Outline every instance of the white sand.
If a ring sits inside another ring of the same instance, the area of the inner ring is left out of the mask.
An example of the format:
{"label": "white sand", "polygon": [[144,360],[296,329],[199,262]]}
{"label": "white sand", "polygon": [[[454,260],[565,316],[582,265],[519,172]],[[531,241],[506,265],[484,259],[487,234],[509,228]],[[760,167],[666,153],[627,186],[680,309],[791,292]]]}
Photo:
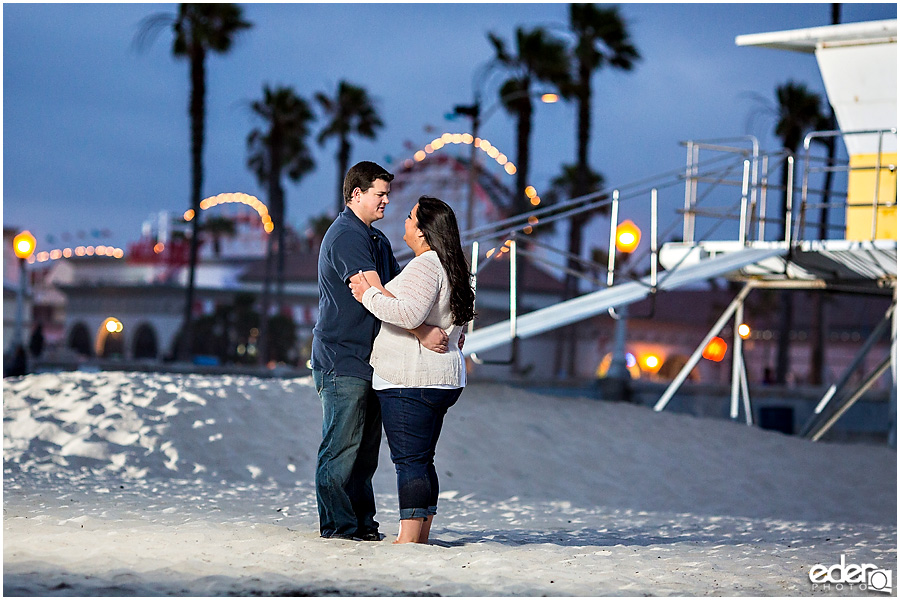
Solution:
{"label": "white sand", "polygon": [[431,546],[390,544],[398,529],[395,478],[385,443],[375,484],[384,541],[377,543],[319,539],[313,481],[322,410],[310,381],[124,373],[63,373],[4,380],[4,595],[452,595],[456,596],[843,595],[865,591],[814,589],[807,576],[812,564],[869,563],[897,572],[896,451],[883,447],[814,443],[725,421],[700,419],[589,399],[553,398],[499,385],[472,384],[448,415],[436,460],[443,490]]}

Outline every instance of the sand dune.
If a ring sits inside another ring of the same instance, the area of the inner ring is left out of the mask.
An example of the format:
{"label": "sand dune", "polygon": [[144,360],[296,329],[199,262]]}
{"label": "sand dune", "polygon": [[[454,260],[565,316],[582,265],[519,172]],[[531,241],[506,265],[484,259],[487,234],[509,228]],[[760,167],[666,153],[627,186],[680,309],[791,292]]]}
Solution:
{"label": "sand dune", "polygon": [[807,574],[813,563],[835,564],[844,553],[848,562],[866,562],[896,570],[896,451],[883,447],[814,443],[725,421],[701,419],[584,398],[554,398],[496,384],[472,384],[447,416],[437,462],[442,489],[434,546],[391,546],[398,527],[394,475],[385,444],[375,482],[382,528],[389,538],[377,544],[318,539],[313,478],[321,425],[321,406],[310,381],[139,373],[74,373],[36,375],[4,381],[4,592],[8,595],[207,595],[230,594],[359,595],[802,595],[847,591],[813,589]]}

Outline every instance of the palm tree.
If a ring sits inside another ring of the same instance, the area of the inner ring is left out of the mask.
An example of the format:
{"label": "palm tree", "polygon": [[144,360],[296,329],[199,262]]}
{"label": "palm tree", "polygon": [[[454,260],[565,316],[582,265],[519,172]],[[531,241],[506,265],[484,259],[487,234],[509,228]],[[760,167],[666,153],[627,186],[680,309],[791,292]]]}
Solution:
{"label": "palm tree", "polygon": [[[794,155],[799,148],[801,141],[808,132],[827,125],[827,120],[822,111],[822,99],[820,95],[809,90],[805,84],[790,81],[776,88],[777,112],[778,119],[775,129],[775,135],[781,139],[783,149]],[[782,184],[785,192],[783,198],[786,202],[787,196],[787,170],[782,168]],[[782,207],[782,215],[786,215],[786,203]],[[786,222],[783,221],[781,230],[784,235]]]}
{"label": "palm tree", "polygon": [[330,137],[337,137],[339,142],[337,154],[338,170],[338,184],[336,204],[337,214],[341,212],[344,206],[343,193],[343,179],[349,167],[351,149],[350,136],[354,134],[371,139],[376,138],[376,130],[384,125],[372,100],[365,89],[351,84],[346,81],[341,81],[334,97],[330,98],[322,92],[315,93],[315,98],[325,113],[329,120],[318,136],[318,143],[322,146]]}
{"label": "palm tree", "polygon": [[[781,139],[783,149],[792,155],[796,153],[804,136],[810,131],[827,126],[827,120],[822,111],[822,100],[819,94],[810,91],[804,84],[790,81],[776,88],[777,110],[777,121],[774,133]],[[790,367],[789,336],[792,318],[792,304],[793,297],[790,291],[781,291],[782,300],[781,304],[782,308],[777,349],[776,370],[776,383],[784,384]],[[785,239],[787,222],[788,174],[788,163],[785,159],[782,169],[782,189],[784,190],[781,215],[781,239]]]}
{"label": "palm tree", "polygon": [[221,253],[221,241],[222,237],[235,237],[237,231],[234,219],[226,217],[219,216],[215,217],[207,217],[200,228],[211,237],[213,243],[214,255],[218,258]]}
{"label": "palm tree", "polygon": [[619,12],[618,6],[599,8],[592,4],[572,4],[570,6],[570,27],[576,38],[573,53],[573,70],[575,74],[572,91],[578,102],[577,145],[577,176],[574,196],[588,194],[588,154],[591,131],[592,74],[606,66],[629,72],[641,57],[638,51],[631,41],[627,27]]}
{"label": "palm tree", "polygon": [[[550,35],[545,29],[538,27],[528,31],[520,27],[515,32],[516,55],[507,51],[505,42],[494,33],[488,33],[488,38],[495,50],[495,57],[490,66],[503,68],[510,76],[500,87],[499,100],[507,111],[517,117],[517,136],[516,181],[511,200],[511,216],[525,213],[530,207],[524,191],[529,183],[530,146],[533,106],[532,98],[534,82],[545,82],[553,84],[562,93],[570,80],[564,43]],[[511,356],[509,363],[514,372],[518,372],[518,338],[513,338],[511,346]],[[522,275],[521,269],[517,274],[516,288],[521,289]]]}
{"label": "palm tree", "polygon": [[[617,7],[601,8],[591,4],[574,4],[570,5],[570,29],[576,39],[571,53],[573,80],[567,96],[574,96],[578,105],[576,162],[572,172],[568,174],[570,198],[580,197],[597,190],[600,186],[592,186],[595,175],[588,164],[589,147],[591,134],[592,80],[593,73],[607,66],[629,72],[640,58],[640,54],[631,41],[627,27]],[[580,256],[582,251],[583,229],[592,215],[588,212],[571,217],[568,239],[568,252],[574,256]],[[567,273],[565,284],[565,300],[577,296],[577,278]],[[574,335],[568,335],[569,345],[568,373],[572,374],[574,367]],[[576,260],[570,258],[569,269],[578,269]]]}
{"label": "palm tree", "polygon": [[[817,385],[822,384],[825,359],[824,339],[825,335],[823,294],[814,292],[812,295],[811,318],[810,384]],[[820,211],[818,233],[820,241],[828,238],[829,205],[833,183],[833,171],[829,169],[826,173],[823,188],[823,202]],[[834,165],[837,145],[835,137],[828,137],[825,142],[827,149],[827,156],[826,165],[830,167]],[[841,3],[831,3],[831,24],[835,25],[841,23]],[[837,124],[833,108],[829,107],[827,130],[837,130]]]}
{"label": "palm tree", "polygon": [[[604,185],[604,177],[587,167],[586,187],[584,185],[585,177],[578,165],[563,165],[561,174],[552,180],[549,197],[573,198],[601,190]],[[562,373],[564,364],[566,370],[564,374],[574,375],[577,340],[577,323],[558,330],[554,367],[554,373]],[[569,253],[575,256],[581,256],[581,231],[588,218],[582,215],[570,217]],[[577,285],[577,277],[572,273],[566,272],[563,301],[572,298],[576,295]],[[582,265],[574,258],[570,256],[567,267],[571,271],[583,271]],[[573,250],[572,240],[577,240],[577,250]],[[578,227],[577,235],[573,235],[572,230]],[[568,359],[563,361],[564,355]]]}
{"label": "palm tree", "polygon": [[281,181],[285,172],[292,181],[297,181],[314,168],[314,162],[306,142],[310,132],[310,123],[315,120],[315,116],[307,102],[296,95],[291,88],[283,87],[272,89],[267,85],[263,88],[263,99],[255,101],[251,104],[252,111],[266,123],[266,130],[254,129],[248,136],[248,166],[256,175],[260,183],[268,188],[269,206],[274,228],[266,243],[266,264],[260,323],[260,360],[265,363],[268,357],[268,344],[267,333],[272,256],[277,253],[278,261],[276,305],[281,306],[284,280],[285,224],[286,209]]}
{"label": "palm tree", "polygon": [[308,228],[311,233],[311,247],[318,247],[320,246],[326,232],[334,220],[332,216],[326,213],[316,216],[310,217],[308,223]]}
{"label": "palm tree", "polygon": [[189,274],[184,315],[183,340],[179,353],[182,360],[189,357],[192,341],[192,315],[199,232],[200,204],[202,196],[203,164],[203,151],[205,131],[205,98],[206,86],[205,67],[207,54],[211,52],[223,54],[230,50],[236,37],[242,30],[250,28],[252,24],[244,20],[241,7],[234,4],[200,4],[182,3],[177,15],[161,14],[151,15],[142,21],[136,41],[141,45],[144,40],[151,39],[164,27],[171,26],[174,34],[172,50],[175,57],[188,59],[190,66],[190,96],[188,109],[191,125],[191,183],[190,204],[193,211],[192,232],[189,266]]}
{"label": "palm tree", "polygon": [[487,35],[495,50],[495,62],[506,70],[511,77],[501,85],[499,93],[501,101],[508,112],[517,117],[517,137],[516,182],[512,200],[512,215],[519,215],[530,209],[524,191],[528,184],[533,105],[531,96],[533,84],[537,82],[551,83],[562,92],[567,91],[570,80],[565,44],[540,27],[527,31],[520,27],[515,32],[516,54],[510,54],[504,41],[492,32]]}
{"label": "palm tree", "polygon": [[570,199],[582,194],[590,194],[598,191],[604,187],[605,179],[603,175],[594,171],[588,166],[586,172],[586,187],[582,181],[582,174],[579,165],[566,164],[562,166],[560,174],[551,181],[551,193],[554,198],[565,198]]}

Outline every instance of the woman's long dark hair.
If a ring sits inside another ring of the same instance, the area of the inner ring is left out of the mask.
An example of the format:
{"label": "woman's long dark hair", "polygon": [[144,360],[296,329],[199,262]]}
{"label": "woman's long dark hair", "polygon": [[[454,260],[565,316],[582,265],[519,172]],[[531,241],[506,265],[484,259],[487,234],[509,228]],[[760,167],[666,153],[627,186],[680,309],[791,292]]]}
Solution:
{"label": "woman's long dark hair", "polygon": [[468,262],[462,249],[459,230],[455,214],[449,205],[437,198],[422,195],[418,201],[418,210],[416,215],[419,229],[423,232],[425,240],[436,253],[449,278],[450,288],[450,306],[454,325],[464,325],[475,317],[474,303],[475,295],[471,282]]}

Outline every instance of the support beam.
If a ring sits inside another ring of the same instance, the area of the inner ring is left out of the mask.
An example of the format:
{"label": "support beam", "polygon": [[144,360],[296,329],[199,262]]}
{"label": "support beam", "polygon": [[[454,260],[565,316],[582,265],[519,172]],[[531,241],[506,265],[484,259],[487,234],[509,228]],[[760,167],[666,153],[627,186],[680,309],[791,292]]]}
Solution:
{"label": "support beam", "polygon": [[895,307],[893,303],[886,312],[884,316],[865,341],[854,358],[844,371],[840,379],[828,389],[815,408],[814,413],[800,431],[800,436],[807,436],[814,426],[820,415],[837,394],[845,388],[856,370],[866,357],[873,346],[883,335],[888,324],[892,323],[892,316],[895,312]]}
{"label": "support beam", "polygon": [[734,321],[733,334],[732,371],[730,417],[734,420],[738,418],[739,412],[739,388],[741,381],[741,373],[744,367],[743,360],[743,352],[742,339],[739,332],[739,325],[743,322],[744,316],[744,304],[742,300],[736,308]]}
{"label": "support beam", "polygon": [[889,369],[891,362],[891,358],[889,354],[864,381],[860,387],[845,401],[839,406],[837,410],[820,425],[812,429],[809,433],[809,438],[813,441],[818,441],[825,434],[844,413],[852,407],[855,402]]}
{"label": "support beam", "polygon": [[742,303],[753,287],[752,282],[747,282],[744,287],[737,296],[726,309],[722,315],[716,322],[681,370],[666,390],[653,409],[658,412],[663,410],[682,384],[701,357],[703,350],[710,341],[721,329]]}
{"label": "support beam", "polygon": [[741,374],[741,385],[745,414],[745,421],[748,426],[753,426],[753,418],[752,407],[750,401],[748,381],[746,368],[746,364],[742,360],[740,376]]}

